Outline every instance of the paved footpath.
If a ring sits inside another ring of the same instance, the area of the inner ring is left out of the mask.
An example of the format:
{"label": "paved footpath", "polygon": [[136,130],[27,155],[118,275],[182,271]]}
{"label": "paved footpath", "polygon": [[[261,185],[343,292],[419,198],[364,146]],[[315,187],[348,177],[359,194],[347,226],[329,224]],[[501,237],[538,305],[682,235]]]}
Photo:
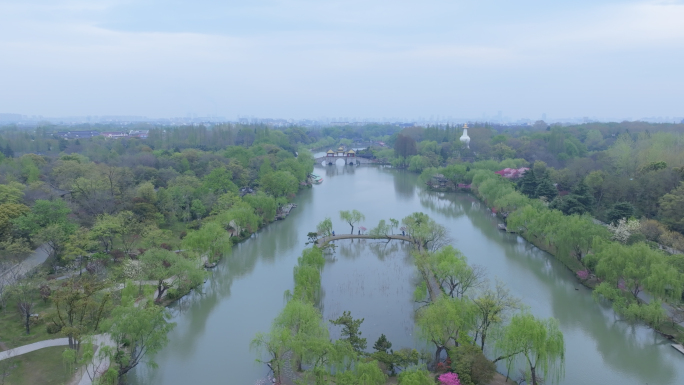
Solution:
{"label": "paved footpath", "polygon": [[60,338],[54,339],[41,341],[0,352],[0,361],[13,357],[21,355],[41,349],[49,347],[59,346],[63,346],[68,345],[68,338]]}
{"label": "paved footpath", "polygon": [[[57,339],[45,340],[0,352],[0,361],[18,356],[48,347],[61,346],[68,346],[68,338],[59,338]],[[83,377],[75,379],[79,382],[73,382],[79,385],[92,385],[91,376],[98,377],[109,367],[109,360],[106,358],[102,358],[96,353],[93,362],[85,368],[81,368],[77,374]],[[94,336],[93,343],[98,346],[109,345],[113,345],[113,342],[108,335],[102,334]]]}
{"label": "paved footpath", "polygon": [[10,268],[8,271],[0,274],[0,284],[11,285],[15,278],[24,274],[39,265],[45,262],[49,254],[48,252],[49,246],[45,245],[41,245],[28,257],[23,261]]}

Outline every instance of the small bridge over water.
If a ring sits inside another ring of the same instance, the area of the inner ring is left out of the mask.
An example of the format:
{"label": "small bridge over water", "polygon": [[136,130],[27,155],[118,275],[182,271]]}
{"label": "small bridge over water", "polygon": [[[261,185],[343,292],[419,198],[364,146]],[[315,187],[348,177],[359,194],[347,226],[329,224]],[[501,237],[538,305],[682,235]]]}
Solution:
{"label": "small bridge over water", "polygon": [[343,155],[337,156],[336,154],[332,156],[323,156],[314,159],[317,164],[325,163],[327,165],[332,165],[336,164],[337,160],[342,159],[346,165],[374,164],[378,163],[370,159],[360,157]]}
{"label": "small bridge over water", "polygon": [[356,152],[352,149],[346,150],[342,145],[336,150],[329,149],[325,155],[314,159],[318,163],[324,163],[327,165],[332,165],[336,164],[337,160],[342,159],[345,165],[357,165],[364,164],[377,163],[372,160],[356,156]]}
{"label": "small bridge over water", "polygon": [[328,236],[320,238],[316,241],[318,247],[321,247],[332,241],[336,240],[347,239],[363,239],[386,240],[393,240],[393,239],[406,241],[413,242],[413,240],[410,236],[394,235],[372,236],[373,235],[340,234],[342,235]]}

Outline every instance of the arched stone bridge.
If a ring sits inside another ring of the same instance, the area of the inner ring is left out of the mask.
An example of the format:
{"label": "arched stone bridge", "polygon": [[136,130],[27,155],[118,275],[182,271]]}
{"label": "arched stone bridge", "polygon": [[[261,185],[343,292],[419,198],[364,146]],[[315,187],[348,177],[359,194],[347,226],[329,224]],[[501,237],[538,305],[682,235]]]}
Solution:
{"label": "arched stone bridge", "polygon": [[314,159],[317,164],[325,162],[326,165],[330,164],[335,164],[338,159],[344,160],[347,165],[373,164],[378,163],[370,159],[359,157],[355,157],[343,155],[338,156],[322,156]]}

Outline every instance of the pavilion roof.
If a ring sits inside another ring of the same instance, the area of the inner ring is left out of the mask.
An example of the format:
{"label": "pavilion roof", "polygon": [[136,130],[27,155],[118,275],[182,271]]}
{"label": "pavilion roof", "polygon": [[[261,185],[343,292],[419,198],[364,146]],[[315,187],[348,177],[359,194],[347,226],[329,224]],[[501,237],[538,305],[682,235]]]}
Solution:
{"label": "pavilion roof", "polygon": [[325,153],[331,154],[329,153],[334,153],[334,151],[330,149]]}

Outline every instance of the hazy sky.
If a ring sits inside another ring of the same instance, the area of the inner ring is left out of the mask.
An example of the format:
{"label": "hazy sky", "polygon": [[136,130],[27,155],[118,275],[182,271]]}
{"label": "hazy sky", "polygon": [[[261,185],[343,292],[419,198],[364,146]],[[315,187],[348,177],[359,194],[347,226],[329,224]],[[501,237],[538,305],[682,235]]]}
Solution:
{"label": "hazy sky", "polygon": [[656,1],[568,0],[353,0],[337,1],[315,0],[184,1],[164,0],[0,0],[0,112],[54,116],[77,115],[141,115],[159,117],[214,114],[234,119],[238,114],[283,118],[350,117],[394,117],[441,116],[476,117],[501,111],[508,116],[538,118],[545,112],[550,118],[577,116],[619,117],[684,116],[684,0]]}

